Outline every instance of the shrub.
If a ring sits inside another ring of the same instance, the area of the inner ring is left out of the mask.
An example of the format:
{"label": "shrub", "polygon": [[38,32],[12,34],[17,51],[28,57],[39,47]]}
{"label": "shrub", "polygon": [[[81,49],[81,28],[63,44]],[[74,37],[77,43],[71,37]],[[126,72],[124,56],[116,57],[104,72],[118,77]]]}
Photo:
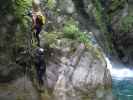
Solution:
{"label": "shrub", "polygon": [[63,30],[65,38],[66,37],[72,39],[76,39],[79,31],[79,28],[77,27],[75,22],[71,20],[71,21],[66,22]]}
{"label": "shrub", "polygon": [[64,32],[64,37],[72,39],[78,40],[79,42],[86,43],[90,41],[90,38],[88,34],[83,32],[79,29],[78,24],[72,19],[66,22],[63,30]]}
{"label": "shrub", "polygon": [[133,16],[129,15],[121,19],[120,27],[120,31],[127,32],[129,32],[133,30],[132,27],[133,29]]}

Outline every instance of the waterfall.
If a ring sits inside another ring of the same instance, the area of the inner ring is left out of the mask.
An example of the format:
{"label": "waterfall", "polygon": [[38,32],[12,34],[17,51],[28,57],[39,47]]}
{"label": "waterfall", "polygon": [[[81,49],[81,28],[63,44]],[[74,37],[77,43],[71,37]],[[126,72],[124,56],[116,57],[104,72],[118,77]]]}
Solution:
{"label": "waterfall", "polygon": [[133,70],[129,68],[132,68],[130,67],[125,65],[120,62],[118,61],[120,60],[114,59],[113,61],[109,59],[109,58],[105,56],[106,64],[107,62],[107,67],[110,71],[112,78],[112,88],[113,86],[112,90],[114,98],[117,98],[114,100],[133,100]]}
{"label": "waterfall", "polygon": [[133,70],[129,68],[120,62],[119,61],[117,62],[118,61],[113,61],[109,60],[109,58],[105,56],[105,59],[107,63],[107,68],[109,69],[112,76],[113,77],[115,77],[119,79],[129,78],[133,78]]}

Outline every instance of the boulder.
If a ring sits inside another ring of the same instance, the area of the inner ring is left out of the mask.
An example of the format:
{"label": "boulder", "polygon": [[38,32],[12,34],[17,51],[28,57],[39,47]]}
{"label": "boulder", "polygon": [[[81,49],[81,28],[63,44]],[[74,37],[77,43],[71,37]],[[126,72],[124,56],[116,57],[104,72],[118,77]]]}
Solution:
{"label": "boulder", "polygon": [[[105,58],[98,58],[90,51],[86,50],[83,44],[80,44],[76,50],[73,56],[69,57],[72,59],[66,58],[67,59],[66,63],[61,63],[61,67],[59,69],[58,78],[54,88],[54,92],[55,100],[102,100],[113,100],[111,93],[111,92],[108,91],[108,89],[111,89],[111,82],[112,84],[110,72],[108,70],[105,62],[103,59]],[[110,99],[107,99],[108,98]]]}

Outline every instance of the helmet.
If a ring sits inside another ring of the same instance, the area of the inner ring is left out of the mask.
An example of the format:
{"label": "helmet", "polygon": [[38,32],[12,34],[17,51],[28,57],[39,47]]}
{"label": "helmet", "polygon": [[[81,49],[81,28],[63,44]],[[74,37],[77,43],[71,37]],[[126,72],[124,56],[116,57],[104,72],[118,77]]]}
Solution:
{"label": "helmet", "polygon": [[38,47],[37,52],[39,55],[43,55],[44,53],[44,49],[43,48],[39,48]]}
{"label": "helmet", "polygon": [[40,52],[44,52],[44,49],[43,48],[39,48],[39,49]]}

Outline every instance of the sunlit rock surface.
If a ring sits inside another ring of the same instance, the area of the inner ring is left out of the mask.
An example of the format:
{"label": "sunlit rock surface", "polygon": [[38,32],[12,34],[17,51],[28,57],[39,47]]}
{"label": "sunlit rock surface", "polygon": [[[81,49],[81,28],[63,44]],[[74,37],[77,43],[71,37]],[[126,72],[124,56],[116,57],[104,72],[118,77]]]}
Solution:
{"label": "sunlit rock surface", "polygon": [[[102,60],[105,58],[96,58],[94,54],[90,51],[86,50],[83,44],[79,44],[76,51],[75,52],[70,58],[63,58],[63,60],[61,64],[60,62],[60,67],[58,70],[58,76],[56,84],[55,82],[54,92],[55,100],[85,100],[83,99],[90,100],[98,100],[102,99],[107,100],[112,100],[111,92],[107,92],[109,91],[107,90],[111,88],[111,78],[110,73],[107,68],[106,63]],[[77,55],[74,55],[75,54]],[[107,99],[108,98],[110,99]]]}

